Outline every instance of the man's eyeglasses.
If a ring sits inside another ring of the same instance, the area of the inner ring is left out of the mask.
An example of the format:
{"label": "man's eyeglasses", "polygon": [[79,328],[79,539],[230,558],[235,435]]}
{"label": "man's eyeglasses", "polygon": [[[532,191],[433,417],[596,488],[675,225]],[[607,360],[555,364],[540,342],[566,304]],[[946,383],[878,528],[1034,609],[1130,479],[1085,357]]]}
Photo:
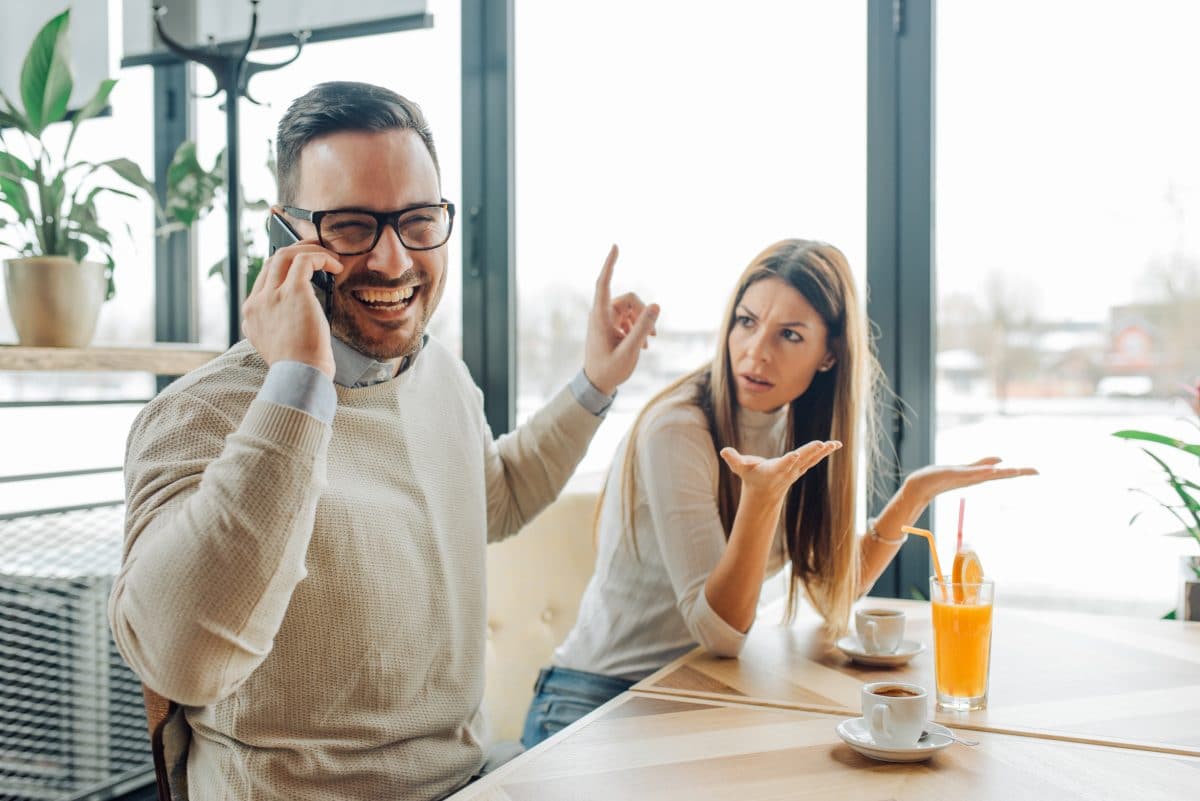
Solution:
{"label": "man's eyeglasses", "polygon": [[377,244],[386,225],[392,227],[404,247],[414,251],[433,250],[445,244],[451,233],[455,210],[454,203],[444,201],[437,204],[425,205],[389,212],[378,212],[354,208],[313,211],[287,206],[282,207],[286,213],[298,219],[309,221],[316,227],[319,245],[341,256],[360,255],[371,251]]}

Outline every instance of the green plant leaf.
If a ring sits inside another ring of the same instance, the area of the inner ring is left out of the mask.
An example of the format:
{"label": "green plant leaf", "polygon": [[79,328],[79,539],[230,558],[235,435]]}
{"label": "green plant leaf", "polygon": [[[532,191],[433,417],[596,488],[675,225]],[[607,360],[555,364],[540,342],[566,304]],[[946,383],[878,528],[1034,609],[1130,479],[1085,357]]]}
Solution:
{"label": "green plant leaf", "polygon": [[31,181],[35,179],[35,173],[32,167],[16,156],[9,152],[0,150],[0,177],[6,177],[16,180],[29,180]]}
{"label": "green plant leaf", "polygon": [[1162,620],[1175,620],[1177,616],[1176,614],[1176,610],[1171,610],[1171,611],[1163,615]]}
{"label": "green plant leaf", "polygon": [[1171,505],[1159,504],[1177,518],[1186,531],[1200,544],[1200,505],[1192,506],[1195,502],[1186,491],[1179,486],[1178,480],[1173,470],[1161,459],[1147,449],[1141,449],[1150,456],[1169,476],[1169,483],[1183,501],[1192,518],[1191,525],[1180,516]]}
{"label": "green plant leaf", "polygon": [[128,158],[119,158],[103,162],[96,167],[108,167],[125,180],[146,192],[154,202],[156,211],[161,217],[162,211],[157,201],[157,194],[153,183],[146,178],[137,164]]}
{"label": "green plant leaf", "polygon": [[71,123],[71,131],[64,152],[64,161],[69,152],[79,126],[83,122],[97,115],[107,106],[109,97],[117,81],[113,79],[104,79],[93,96],[73,117]]}
{"label": "green plant leaf", "polygon": [[90,226],[95,228],[99,228],[99,223],[92,195],[90,193],[87,200],[75,204],[70,211],[67,220],[74,223],[82,229]]}
{"label": "green plant leaf", "polygon": [[223,173],[219,171],[221,160],[220,154],[212,171],[206,170],[197,159],[195,144],[189,141],[181,144],[174,155],[167,171],[167,215],[185,226],[190,226],[211,210],[214,204],[216,192],[223,184]]}
{"label": "green plant leaf", "polygon": [[0,91],[0,100],[4,105],[4,109],[0,109],[0,128],[13,128],[23,133],[29,133],[29,125],[28,121],[3,91]]}
{"label": "green plant leaf", "polygon": [[31,134],[38,135],[50,124],[61,120],[65,117],[67,106],[73,87],[68,51],[68,36],[70,13],[69,8],[49,21],[36,36],[25,59],[22,69],[20,85],[22,98]]}
{"label": "green plant leaf", "polygon": [[264,264],[265,259],[260,256],[247,255],[247,269],[246,286],[252,288],[255,284]]}
{"label": "green plant leaf", "polygon": [[124,190],[103,186],[93,187],[86,197],[85,202],[92,203],[98,194],[102,192],[106,192],[137,200],[139,196],[133,193]]}
{"label": "green plant leaf", "polygon": [[[246,287],[253,287],[265,262],[264,258],[260,256],[250,255],[247,259]],[[227,256],[212,264],[206,274],[207,277],[217,277],[224,283],[226,279],[226,266],[228,262]]]}
{"label": "green plant leaf", "polygon": [[83,261],[86,257],[89,249],[85,240],[76,238],[78,239],[68,239],[65,250],[67,251],[66,255],[76,261]]}
{"label": "green plant leaf", "polygon": [[41,217],[42,241],[44,255],[69,255],[65,248],[65,217],[64,202],[66,193],[64,173],[60,172],[47,184],[44,180],[38,181]]}
{"label": "green plant leaf", "polygon": [[1150,432],[1135,430],[1121,430],[1113,433],[1113,436],[1129,440],[1135,440],[1151,442],[1168,446],[1191,454],[1200,458],[1200,444],[1190,444],[1174,438]]}
{"label": "green plant leaf", "polygon": [[107,286],[105,301],[111,300],[115,296],[116,290],[114,277],[115,269],[115,263],[111,255],[108,255],[106,262],[106,269],[105,274]]}
{"label": "green plant leaf", "polygon": [[[1168,464],[1155,454],[1144,448],[1142,450],[1154,460],[1160,466],[1167,476],[1167,482],[1181,499],[1184,503],[1184,507],[1194,511],[1200,508],[1200,503],[1193,499],[1184,487],[1182,481]],[[1200,527],[1200,518],[1197,518],[1197,526]]]}
{"label": "green plant leaf", "polygon": [[27,192],[21,184],[6,177],[0,177],[0,200],[8,205],[15,211],[22,222],[32,222],[34,218]]}
{"label": "green plant leaf", "polygon": [[72,119],[72,128],[77,128],[82,122],[92,118],[101,113],[108,104],[109,97],[117,82],[117,79],[103,79],[92,98],[81,108],[75,114]]}
{"label": "green plant leaf", "polygon": [[151,194],[155,194],[154,184],[146,178],[137,164],[128,158],[119,158],[103,162],[99,166],[105,166],[117,173],[120,177]]}
{"label": "green plant leaf", "polygon": [[200,167],[196,154],[196,144],[189,140],[181,143],[175,152],[168,167],[167,176],[168,185],[177,185],[182,178]]}

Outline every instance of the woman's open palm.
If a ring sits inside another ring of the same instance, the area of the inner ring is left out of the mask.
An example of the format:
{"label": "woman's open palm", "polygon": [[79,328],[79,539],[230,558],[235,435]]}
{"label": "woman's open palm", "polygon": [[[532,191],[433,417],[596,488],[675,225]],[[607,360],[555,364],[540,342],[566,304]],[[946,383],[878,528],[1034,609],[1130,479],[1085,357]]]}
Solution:
{"label": "woman's open palm", "polygon": [[790,487],[806,472],[842,446],[838,441],[825,442],[816,440],[775,458],[768,458],[741,454],[730,446],[721,450],[720,455],[733,472],[742,482],[743,490],[749,489],[774,498],[782,498]]}
{"label": "woman's open palm", "polygon": [[985,482],[1039,474],[1036,469],[1025,467],[1018,468],[1000,467],[1001,458],[997,457],[986,457],[970,464],[962,465],[933,465],[922,468],[911,474],[904,484],[927,503],[943,492],[960,489]]}

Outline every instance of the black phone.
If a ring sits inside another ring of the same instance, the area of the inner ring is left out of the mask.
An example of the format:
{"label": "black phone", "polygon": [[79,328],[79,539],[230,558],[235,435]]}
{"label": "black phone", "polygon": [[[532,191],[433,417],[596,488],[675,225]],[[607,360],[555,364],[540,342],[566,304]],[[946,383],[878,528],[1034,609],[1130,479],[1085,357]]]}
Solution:
{"label": "black phone", "polygon": [[[269,255],[273,255],[280,248],[299,242],[301,238],[288,223],[279,214],[272,212],[268,218],[267,224],[269,244]],[[325,309],[327,318],[330,315],[333,297],[333,276],[323,270],[314,272],[311,280]]]}

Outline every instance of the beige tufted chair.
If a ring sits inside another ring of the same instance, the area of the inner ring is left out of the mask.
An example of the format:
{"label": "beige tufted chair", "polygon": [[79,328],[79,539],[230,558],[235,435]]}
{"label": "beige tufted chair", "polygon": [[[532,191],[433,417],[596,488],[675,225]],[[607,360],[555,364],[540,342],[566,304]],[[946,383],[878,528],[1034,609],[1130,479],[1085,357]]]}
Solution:
{"label": "beige tufted chair", "polygon": [[494,740],[519,740],[538,670],[548,663],[554,648],[565,638],[577,616],[580,599],[594,568],[593,518],[597,496],[593,493],[564,494],[515,536],[488,549],[488,637],[486,657],[485,704]]}

